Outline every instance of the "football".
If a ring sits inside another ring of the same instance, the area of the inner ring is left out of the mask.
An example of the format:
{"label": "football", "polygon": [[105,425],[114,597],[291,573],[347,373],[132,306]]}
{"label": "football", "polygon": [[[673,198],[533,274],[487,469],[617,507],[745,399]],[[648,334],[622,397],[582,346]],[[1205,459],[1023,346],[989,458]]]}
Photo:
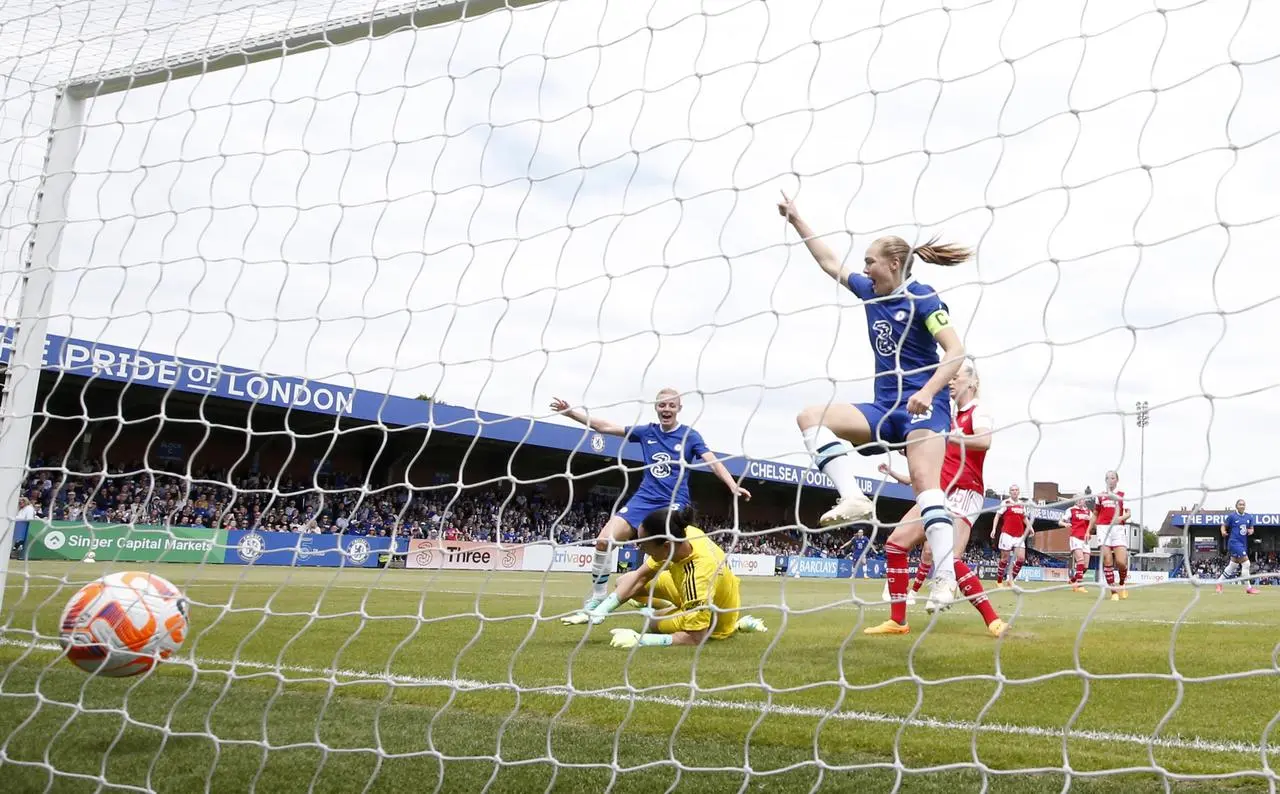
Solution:
{"label": "football", "polygon": [[168,658],[180,648],[188,628],[188,603],[182,592],[166,579],[146,572],[128,571],[106,575],[84,586],[70,598],[62,613],[60,621],[60,642],[69,661],[86,672],[109,677],[126,677],[149,671],[158,661]]}

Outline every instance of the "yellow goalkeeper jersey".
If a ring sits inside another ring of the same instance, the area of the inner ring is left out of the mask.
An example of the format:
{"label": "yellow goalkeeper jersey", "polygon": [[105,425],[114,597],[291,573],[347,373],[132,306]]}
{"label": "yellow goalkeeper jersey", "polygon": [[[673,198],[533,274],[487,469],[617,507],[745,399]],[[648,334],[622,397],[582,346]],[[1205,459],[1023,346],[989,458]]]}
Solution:
{"label": "yellow goalkeeper jersey", "polygon": [[712,637],[719,639],[733,634],[736,629],[740,604],[739,579],[728,565],[723,550],[699,528],[688,525],[685,538],[691,546],[691,552],[685,557],[662,562],[648,556],[646,563],[651,570],[660,571],[652,582],[654,598],[667,601],[684,614],[660,622],[658,629],[664,633],[679,631],[695,632],[710,628]]}

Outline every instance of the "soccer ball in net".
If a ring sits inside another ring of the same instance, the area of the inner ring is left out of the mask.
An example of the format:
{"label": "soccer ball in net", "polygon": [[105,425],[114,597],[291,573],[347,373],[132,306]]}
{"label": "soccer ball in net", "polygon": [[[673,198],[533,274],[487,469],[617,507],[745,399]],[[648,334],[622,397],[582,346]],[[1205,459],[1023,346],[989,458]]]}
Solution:
{"label": "soccer ball in net", "polygon": [[179,649],[187,632],[188,604],[184,594],[170,582],[156,575],[133,570],[106,575],[86,585],[70,598],[60,618],[60,642],[69,660],[84,671],[110,677],[127,677],[151,670],[157,661],[168,658]]}

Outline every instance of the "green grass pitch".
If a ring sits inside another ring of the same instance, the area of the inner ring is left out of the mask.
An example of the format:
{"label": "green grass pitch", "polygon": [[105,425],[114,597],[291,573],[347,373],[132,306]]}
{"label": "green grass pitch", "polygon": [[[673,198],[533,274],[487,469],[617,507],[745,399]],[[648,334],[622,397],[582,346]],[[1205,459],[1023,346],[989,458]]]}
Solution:
{"label": "green grass pitch", "polygon": [[[920,604],[911,608],[909,636],[865,637],[860,629],[887,616],[884,604],[855,604],[879,599],[883,581],[743,579],[744,610],[766,619],[771,631],[692,648],[610,649],[608,627],[640,627],[638,615],[623,613],[592,629],[562,627],[557,618],[579,604],[589,580],[580,575],[15,562],[9,573],[0,620],[0,788],[7,792],[129,790],[172,792],[632,791],[1031,791],[1195,791],[1264,791],[1277,784],[1274,723],[1280,723],[1280,589],[1247,598],[1238,586],[1221,595],[1183,583],[1131,588],[1131,598],[1115,603],[1057,588],[993,595],[1012,631],[1000,642],[988,636],[975,612],[963,602],[931,623]],[[192,629],[181,654],[147,677],[117,680],[88,677],[59,657],[54,642],[59,611],[78,585],[111,570],[153,569],[184,589],[193,603]]]}

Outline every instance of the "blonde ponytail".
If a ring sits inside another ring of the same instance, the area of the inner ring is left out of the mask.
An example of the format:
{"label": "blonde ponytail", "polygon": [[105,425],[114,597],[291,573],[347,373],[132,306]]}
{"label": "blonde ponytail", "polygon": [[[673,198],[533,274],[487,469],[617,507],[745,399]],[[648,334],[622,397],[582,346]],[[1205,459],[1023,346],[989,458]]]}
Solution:
{"label": "blonde ponytail", "polygon": [[910,275],[913,262],[917,258],[934,265],[945,266],[956,266],[972,258],[973,252],[967,247],[952,243],[939,243],[936,237],[923,245],[912,249],[902,237],[891,236],[877,240],[884,255],[897,260],[901,263],[904,278]]}

